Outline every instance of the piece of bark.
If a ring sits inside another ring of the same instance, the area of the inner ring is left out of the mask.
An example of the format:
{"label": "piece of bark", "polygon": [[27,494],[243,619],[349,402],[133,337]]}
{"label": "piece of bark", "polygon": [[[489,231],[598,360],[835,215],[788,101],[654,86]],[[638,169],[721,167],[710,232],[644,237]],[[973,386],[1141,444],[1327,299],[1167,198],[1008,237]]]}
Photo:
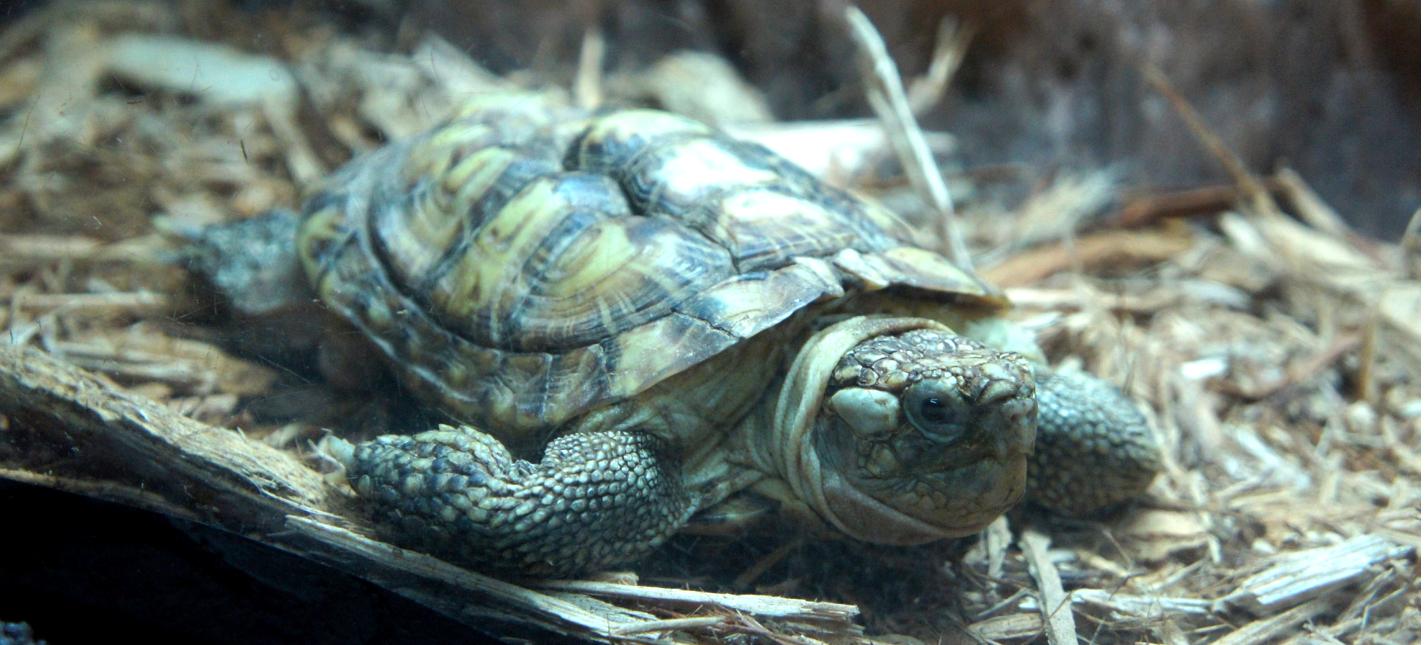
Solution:
{"label": "piece of bark", "polygon": [[[33,349],[0,349],[0,412],[18,421],[0,444],[6,468],[33,466],[58,475],[105,480],[159,494],[170,505],[191,510],[206,523],[234,530],[281,531],[286,514],[317,515],[333,502],[331,490],[320,475],[287,453],[246,439],[237,432],[205,425],[182,416],[150,400],[122,393],[110,382]],[[19,428],[26,428],[40,441],[22,442]],[[53,451],[70,458],[55,461]]]}
{"label": "piece of bark", "polygon": [[[374,533],[350,504],[350,494],[289,453],[246,438],[238,431],[204,425],[151,400],[121,391],[114,383],[32,348],[0,348],[0,477],[111,501],[220,528],[371,581],[472,627],[510,626],[570,638],[604,641],[694,641],[692,632],[717,636],[754,632],[770,639],[806,642],[853,639],[861,634],[855,606],[768,596],[743,596],[584,581],[539,581],[547,590],[484,575],[368,537]],[[658,609],[658,615],[596,598],[600,595]],[[767,619],[766,625],[749,623],[742,613]],[[716,622],[699,610],[711,606]]]}
{"label": "piece of bark", "polygon": [[1366,579],[1378,564],[1410,554],[1412,547],[1400,545],[1379,536],[1367,534],[1354,537],[1335,545],[1290,553],[1279,557],[1274,565],[1250,577],[1221,601],[1245,609],[1258,616],[1272,614],[1325,595],[1341,587]]}

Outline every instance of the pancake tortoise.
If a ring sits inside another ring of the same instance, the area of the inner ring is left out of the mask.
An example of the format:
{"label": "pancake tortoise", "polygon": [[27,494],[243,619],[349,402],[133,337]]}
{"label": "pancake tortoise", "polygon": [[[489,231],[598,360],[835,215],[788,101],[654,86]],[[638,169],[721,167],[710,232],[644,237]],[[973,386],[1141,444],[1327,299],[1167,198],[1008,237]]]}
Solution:
{"label": "pancake tortoise", "polygon": [[430,132],[388,145],[350,162],[312,193],[301,216],[277,213],[205,230],[196,267],[241,310],[272,310],[285,301],[318,302],[366,343],[346,361],[377,355],[404,388],[456,424],[337,448],[348,479],[389,540],[471,566],[530,574],[568,575],[636,560],[685,524],[694,513],[747,491],[772,498],[786,511],[856,539],[882,544],[915,544],[974,533],[1025,497],[1056,511],[1081,515],[1141,493],[1160,467],[1156,439],[1132,402],[1111,385],[1080,372],[1050,369],[1031,335],[1002,317],[1009,303],[999,290],[914,242],[913,231],[888,210],[824,183],[768,150],[686,118],[654,110],[578,111],[540,94],[478,96]]}

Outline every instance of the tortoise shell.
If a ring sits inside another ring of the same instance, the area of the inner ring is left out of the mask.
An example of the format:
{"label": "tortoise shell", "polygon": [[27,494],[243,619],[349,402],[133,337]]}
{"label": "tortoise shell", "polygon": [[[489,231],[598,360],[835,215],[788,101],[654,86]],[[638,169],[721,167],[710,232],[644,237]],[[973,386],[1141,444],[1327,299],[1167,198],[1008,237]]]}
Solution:
{"label": "tortoise shell", "polygon": [[495,96],[470,102],[453,118],[423,135],[378,150],[350,163],[307,201],[297,247],[306,272],[322,301],[365,333],[413,388],[458,419],[519,432],[554,427],[594,407],[634,395],[782,322],[810,305],[865,291],[896,289],[935,299],[1002,305],[996,291],[936,253],[913,246],[906,225],[888,211],[826,184],[759,145],[730,138],[697,121],[648,109],[585,114],[536,96]]}

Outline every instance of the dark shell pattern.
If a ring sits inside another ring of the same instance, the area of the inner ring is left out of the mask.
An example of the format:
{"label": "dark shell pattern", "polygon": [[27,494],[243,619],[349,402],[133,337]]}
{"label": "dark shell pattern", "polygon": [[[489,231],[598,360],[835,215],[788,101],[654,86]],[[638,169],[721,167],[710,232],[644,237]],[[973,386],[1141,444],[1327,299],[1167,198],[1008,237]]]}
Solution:
{"label": "dark shell pattern", "polygon": [[348,164],[307,202],[298,249],[320,299],[363,331],[398,369],[404,383],[438,402],[450,416],[509,434],[554,427],[599,404],[631,397],[789,318],[809,305],[856,292],[894,287],[941,297],[997,302],[997,293],[938,254],[909,245],[905,225],[890,212],[825,184],[761,146],[732,139],[696,121],[650,109],[583,114],[534,95],[473,99],[452,120],[417,138],[387,146]]}

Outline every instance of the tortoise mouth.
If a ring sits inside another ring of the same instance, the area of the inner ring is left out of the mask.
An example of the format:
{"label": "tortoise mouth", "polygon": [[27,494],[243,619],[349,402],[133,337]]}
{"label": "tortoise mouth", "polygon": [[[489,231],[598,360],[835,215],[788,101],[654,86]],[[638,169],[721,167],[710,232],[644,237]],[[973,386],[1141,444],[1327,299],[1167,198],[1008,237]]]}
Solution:
{"label": "tortoise mouth", "polygon": [[859,455],[855,440],[843,420],[833,417],[820,420],[815,453],[820,465],[819,498],[824,501],[823,514],[839,529],[855,538],[874,543],[908,545],[973,534],[1018,503],[1026,491],[1027,453],[1018,451],[1000,456],[971,446],[951,447],[952,458],[935,457],[919,460],[891,458],[888,445],[871,449],[871,468]]}
{"label": "tortoise mouth", "polygon": [[861,480],[834,467],[822,469],[821,488],[826,518],[851,537],[880,544],[917,544],[974,534],[1018,503],[1025,493],[1026,457],[1012,459],[985,461],[924,476],[906,477],[901,480]]}
{"label": "tortoise mouth", "polygon": [[942,539],[960,537],[976,533],[1017,502],[1020,494],[1012,494],[1003,507],[971,516],[953,514],[942,518],[950,521],[933,523],[926,521],[882,501],[846,481],[839,473],[832,472],[822,479],[822,489],[834,522],[839,529],[851,536],[867,542],[898,545],[915,545]]}

